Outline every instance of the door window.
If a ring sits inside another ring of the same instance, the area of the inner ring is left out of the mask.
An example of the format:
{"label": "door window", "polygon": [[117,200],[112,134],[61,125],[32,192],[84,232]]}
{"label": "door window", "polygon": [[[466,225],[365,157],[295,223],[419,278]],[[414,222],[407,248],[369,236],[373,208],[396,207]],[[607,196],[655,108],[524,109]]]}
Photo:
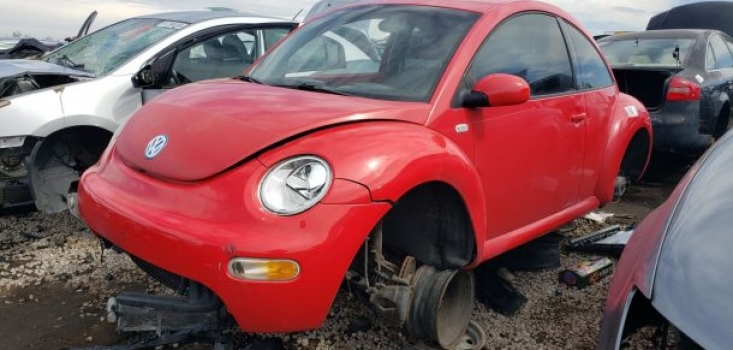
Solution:
{"label": "door window", "polygon": [[273,45],[291,30],[287,28],[277,27],[262,29],[246,29],[223,34],[200,41],[179,50],[172,67],[168,87],[174,87],[182,84],[204,80],[218,78],[238,76],[247,68],[268,48]]}
{"label": "door window", "polygon": [[283,38],[290,32],[290,28],[271,28],[262,30],[264,42],[265,50],[266,51],[268,50]]}
{"label": "door window", "polygon": [[709,70],[714,70],[716,65],[715,61],[715,57],[711,44],[708,44],[707,48],[706,57],[706,70],[711,71]]}
{"label": "door window", "polygon": [[468,75],[467,80],[468,85],[472,86],[477,79],[493,73],[506,73],[518,76],[526,80],[529,84],[532,96],[541,96],[568,92],[574,89],[573,74],[567,48],[558,23],[555,18],[547,15],[533,13],[521,15],[508,20],[496,29],[478,51]]}
{"label": "door window", "polygon": [[733,57],[721,37],[717,35],[713,35],[710,40],[710,43],[715,56],[715,69],[726,69],[733,68]]}
{"label": "door window", "polygon": [[566,22],[565,28],[569,39],[574,49],[577,66],[576,78],[580,89],[593,89],[607,87],[613,84],[613,81],[606,65],[593,44],[588,40],[586,36],[573,26]]}

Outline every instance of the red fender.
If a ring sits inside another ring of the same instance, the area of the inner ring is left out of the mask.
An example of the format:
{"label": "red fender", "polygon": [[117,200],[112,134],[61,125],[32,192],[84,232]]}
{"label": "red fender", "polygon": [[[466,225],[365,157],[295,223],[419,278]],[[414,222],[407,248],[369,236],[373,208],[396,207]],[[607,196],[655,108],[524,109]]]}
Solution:
{"label": "red fender", "polygon": [[609,128],[609,135],[602,167],[596,186],[596,193],[601,204],[607,203],[613,200],[614,187],[615,179],[618,175],[625,152],[633,137],[640,130],[645,130],[648,134],[650,138],[650,142],[645,166],[642,174],[646,171],[651,153],[652,141],[652,127],[650,117],[645,107],[636,99],[620,92],[618,101],[612,115],[611,124]]}
{"label": "red fender", "polygon": [[331,203],[352,203],[359,200],[363,194],[355,183],[365,186],[368,190],[371,200],[395,202],[411,189],[426,182],[443,182],[453,187],[463,199],[470,216],[476,237],[477,256],[482,256],[486,227],[484,191],[479,177],[471,160],[459,147],[444,135],[420,125],[398,122],[377,121],[341,125],[315,132],[261,155],[259,159],[266,167],[295,155],[307,154],[316,155],[328,161],[334,172],[334,184],[324,202]]}

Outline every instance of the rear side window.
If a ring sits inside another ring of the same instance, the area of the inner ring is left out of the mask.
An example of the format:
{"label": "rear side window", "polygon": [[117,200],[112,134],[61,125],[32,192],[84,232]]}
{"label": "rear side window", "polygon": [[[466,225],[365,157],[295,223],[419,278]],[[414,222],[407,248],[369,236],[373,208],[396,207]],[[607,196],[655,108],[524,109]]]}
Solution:
{"label": "rear side window", "polygon": [[710,44],[709,43],[707,47],[706,60],[706,70],[714,70],[716,65],[715,61],[715,57],[714,53]]}
{"label": "rear side window", "polygon": [[271,28],[269,29],[264,29],[263,31],[265,47],[265,50],[267,50],[288,34],[291,31],[287,28]]}
{"label": "rear side window", "polygon": [[467,84],[472,85],[476,80],[493,73],[505,73],[518,76],[526,80],[530,86],[532,96],[538,96],[562,93],[574,90],[573,75],[566,44],[557,20],[553,17],[546,15],[533,13],[520,15],[509,19],[492,32],[477,53],[467,77]]}
{"label": "rear side window", "polygon": [[733,68],[733,57],[727,47],[725,43],[719,35],[713,35],[710,39],[710,43],[715,56],[715,69],[726,69]]}
{"label": "rear side window", "polygon": [[566,23],[567,34],[574,50],[575,56],[577,63],[576,77],[580,89],[593,89],[607,87],[614,84],[606,65],[593,44],[580,31],[570,24]]}

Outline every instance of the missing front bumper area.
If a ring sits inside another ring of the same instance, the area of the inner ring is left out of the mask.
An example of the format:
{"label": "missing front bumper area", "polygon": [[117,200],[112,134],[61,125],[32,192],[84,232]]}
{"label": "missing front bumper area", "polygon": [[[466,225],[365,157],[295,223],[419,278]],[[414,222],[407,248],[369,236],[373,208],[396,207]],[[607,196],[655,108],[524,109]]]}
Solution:
{"label": "missing front bumper area", "polygon": [[107,320],[116,325],[117,332],[121,334],[130,334],[126,343],[108,346],[98,346],[87,348],[73,348],[77,350],[127,350],[156,348],[163,345],[182,344],[193,342],[206,342],[214,344],[214,349],[221,350],[234,349],[231,335],[234,323],[218,297],[203,285],[191,281],[185,297],[152,295],[143,293],[123,292],[107,301]]}
{"label": "missing front bumper area", "polygon": [[192,283],[187,297],[151,295],[142,293],[124,292],[108,300],[108,321],[116,324],[116,329],[119,333],[132,332],[151,332],[160,336],[172,332],[196,330],[215,330],[226,324],[228,317],[219,298],[212,292],[200,284]]}
{"label": "missing front bumper area", "polygon": [[[204,285],[175,274],[128,254],[137,265],[152,277],[175,291],[177,295],[154,295],[137,292],[123,292],[109,299],[107,305],[107,321],[115,324],[117,333],[125,335],[127,340],[124,344],[78,348],[74,350],[121,350],[150,349],[165,345],[198,342],[213,343],[215,350],[233,350],[232,334],[236,324],[219,297]],[[108,241],[101,240],[102,249],[111,248],[120,253],[125,253]]]}

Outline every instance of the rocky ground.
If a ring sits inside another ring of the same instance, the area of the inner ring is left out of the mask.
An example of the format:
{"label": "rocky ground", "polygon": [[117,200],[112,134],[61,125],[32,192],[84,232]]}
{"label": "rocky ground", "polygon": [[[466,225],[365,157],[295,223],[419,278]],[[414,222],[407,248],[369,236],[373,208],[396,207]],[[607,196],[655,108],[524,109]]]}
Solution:
{"label": "rocky ground", "polygon": [[[141,272],[127,257],[109,250],[104,251],[83,224],[68,214],[46,215],[18,210],[0,215],[0,321],[1,349],[60,349],[119,343],[123,340],[106,321],[106,299],[123,290],[147,291],[151,293],[167,293],[164,288]],[[514,316],[504,316],[478,302],[474,309],[474,318],[483,328],[487,336],[487,349],[593,349],[596,345],[605,297],[611,277],[580,291],[559,285],[557,278],[560,270],[593,257],[588,254],[571,253],[563,250],[561,268],[538,272],[512,271],[515,287],[527,297],[527,303]],[[402,337],[396,330],[384,324],[350,294],[343,292],[338,295],[330,316],[321,329],[306,333],[268,336],[282,339],[287,349],[402,349]],[[637,222],[664,200],[689,165],[689,161],[681,162],[661,158],[644,183],[634,186],[622,202],[611,204],[602,210],[623,215],[602,226],[585,219],[577,219],[564,235],[569,239],[614,223],[625,225]],[[212,349],[210,345],[194,344],[177,347],[187,349]],[[240,335],[238,339],[244,343],[252,341],[252,337]]]}

